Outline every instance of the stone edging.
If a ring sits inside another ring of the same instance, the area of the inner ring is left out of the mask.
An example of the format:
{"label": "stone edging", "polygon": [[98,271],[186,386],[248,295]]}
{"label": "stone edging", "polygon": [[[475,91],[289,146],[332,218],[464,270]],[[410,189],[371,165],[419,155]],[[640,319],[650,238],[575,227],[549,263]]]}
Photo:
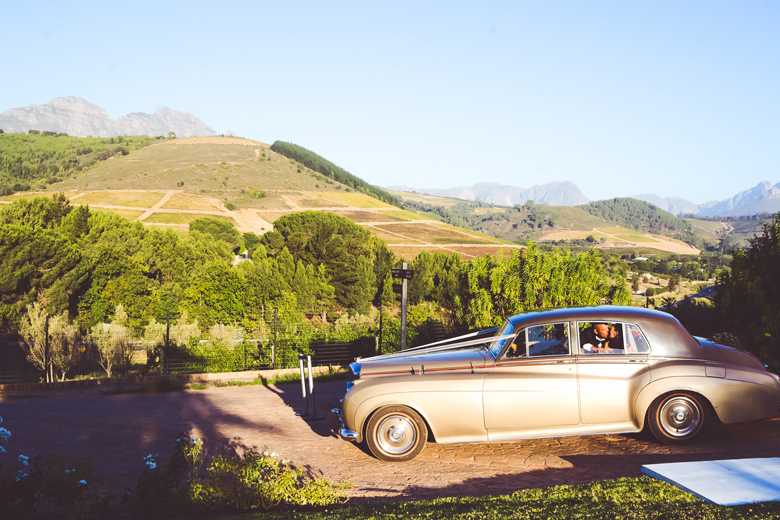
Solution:
{"label": "stone edging", "polygon": [[[234,372],[190,374],[183,374],[163,376],[159,375],[149,376],[118,377],[47,383],[0,384],[0,392],[20,390],[42,390],[111,385],[134,384],[152,381],[161,377],[179,381],[210,381],[233,380],[251,380],[259,377],[268,378],[293,373],[299,373],[299,368],[291,368],[289,369],[261,370]],[[324,366],[311,367],[314,373],[326,372],[332,367]]]}

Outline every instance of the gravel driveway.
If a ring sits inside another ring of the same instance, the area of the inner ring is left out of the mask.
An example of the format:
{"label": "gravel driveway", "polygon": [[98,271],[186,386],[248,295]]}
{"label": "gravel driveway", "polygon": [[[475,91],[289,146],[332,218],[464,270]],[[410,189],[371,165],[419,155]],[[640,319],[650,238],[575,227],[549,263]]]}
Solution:
{"label": "gravel driveway", "polygon": [[684,447],[666,447],[640,435],[596,435],[510,442],[443,445],[429,444],[417,459],[404,463],[384,463],[372,457],[364,448],[333,437],[329,410],[336,406],[344,391],[344,381],[317,383],[318,411],[327,416],[323,421],[305,422],[294,414],[303,408],[299,385],[227,387],[169,393],[108,395],[100,388],[0,393],[0,414],[4,419],[3,426],[12,432],[7,458],[56,451],[75,457],[91,455],[99,472],[105,475],[106,484],[117,489],[133,483],[144,466],[143,455],[159,454],[158,463],[166,459],[180,431],[203,437],[210,452],[240,445],[276,452],[282,457],[307,466],[313,473],[335,480],[351,480],[355,487],[351,492],[354,497],[396,497],[415,498],[460,495],[504,494],[523,489],[641,475],[641,464],[680,461],[780,456],[780,421],[775,420],[734,425],[712,424],[709,433],[697,444]]}

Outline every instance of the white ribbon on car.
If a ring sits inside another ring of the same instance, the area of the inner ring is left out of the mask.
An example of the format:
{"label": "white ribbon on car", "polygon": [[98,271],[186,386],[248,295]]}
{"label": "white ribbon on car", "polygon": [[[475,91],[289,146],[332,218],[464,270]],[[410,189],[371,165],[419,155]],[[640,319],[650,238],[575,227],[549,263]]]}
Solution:
{"label": "white ribbon on car", "polygon": [[[496,330],[496,328],[476,332],[453,338],[432,343],[426,345],[405,350],[394,353],[381,355],[368,358],[358,358],[357,361],[362,362],[390,359],[398,357],[413,357],[420,354],[425,354],[453,350],[476,345],[488,343],[505,339],[514,338],[517,334],[513,334],[498,336],[491,336],[474,340],[460,341],[477,335]],[[448,344],[436,347],[435,345],[441,345],[443,342]],[[449,343],[453,341],[459,341],[456,343]]]}

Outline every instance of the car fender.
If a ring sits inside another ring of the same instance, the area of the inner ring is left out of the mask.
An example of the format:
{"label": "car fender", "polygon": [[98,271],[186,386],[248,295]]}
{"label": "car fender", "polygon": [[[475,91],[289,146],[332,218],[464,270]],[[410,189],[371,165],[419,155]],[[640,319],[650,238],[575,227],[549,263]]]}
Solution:
{"label": "car fender", "polygon": [[778,397],[773,389],[763,384],[710,377],[692,376],[669,377],[653,381],[642,389],[637,396],[635,407],[636,419],[640,429],[644,427],[648,409],[657,398],[671,392],[681,391],[699,394],[708,401],[720,422],[727,424],[764,419],[777,415]]}
{"label": "car fender", "polygon": [[360,434],[359,441],[363,440],[366,424],[370,416],[381,407],[392,405],[406,406],[414,410],[426,421],[428,428],[436,442],[445,443],[483,441],[487,441],[487,433],[484,427],[481,385],[483,377],[475,377],[466,384],[462,378],[453,378],[452,383],[459,383],[456,391],[438,377],[440,385],[430,386],[419,380],[426,376],[420,376],[416,381],[395,381],[391,384],[376,387],[377,392],[367,392],[368,388],[364,387],[362,392],[356,393],[347,408],[351,412],[348,423],[354,430]]}

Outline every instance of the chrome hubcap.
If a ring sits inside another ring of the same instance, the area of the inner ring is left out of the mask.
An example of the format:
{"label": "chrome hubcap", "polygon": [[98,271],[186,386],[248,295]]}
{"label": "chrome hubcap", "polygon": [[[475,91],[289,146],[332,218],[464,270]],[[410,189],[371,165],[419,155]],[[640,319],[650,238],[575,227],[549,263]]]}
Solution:
{"label": "chrome hubcap", "polygon": [[691,399],[685,396],[678,396],[667,401],[662,407],[659,413],[659,422],[665,433],[673,437],[684,437],[693,433],[697,430],[701,422],[701,415],[698,405]]}
{"label": "chrome hubcap", "polygon": [[400,455],[405,453],[412,449],[416,443],[417,437],[417,430],[412,420],[404,415],[389,415],[382,420],[378,426],[376,432],[377,441],[382,450],[393,455]]}

